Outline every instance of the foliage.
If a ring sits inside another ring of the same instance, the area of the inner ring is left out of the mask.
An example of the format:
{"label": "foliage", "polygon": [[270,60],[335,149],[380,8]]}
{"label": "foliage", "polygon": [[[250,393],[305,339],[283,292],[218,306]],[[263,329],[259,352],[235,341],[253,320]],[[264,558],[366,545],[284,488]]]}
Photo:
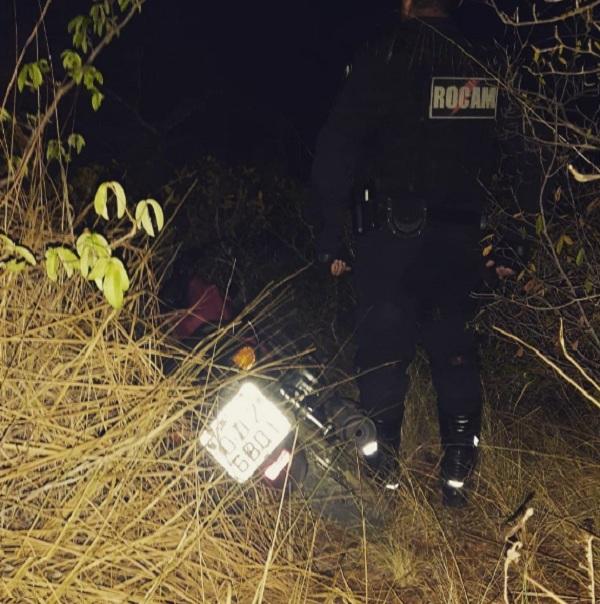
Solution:
{"label": "foliage", "polygon": [[[51,56],[39,57],[39,44],[35,53],[36,61],[27,61],[25,57],[33,52],[33,43],[37,38],[37,29],[28,40],[21,53],[0,107],[0,126],[2,133],[0,140],[0,151],[6,163],[5,173],[0,172],[0,185],[5,179],[16,188],[21,179],[29,174],[29,166],[46,134],[47,128],[56,121],[60,102],[75,88],[81,86],[89,92],[92,108],[96,111],[101,107],[104,97],[101,87],[104,83],[104,77],[94,63],[102,51],[123,29],[141,9],[146,0],[104,0],[92,2],[87,14],[78,15],[71,19],[67,27],[72,39],[73,48],[60,51],[61,63],[65,78],[58,79],[59,66],[54,64]],[[86,142],[80,134],[70,133],[65,144],[61,132],[57,130],[57,136],[45,143],[47,159],[65,163],[70,161],[72,151],[80,154]],[[6,110],[12,94],[15,107],[19,107],[17,95],[28,91],[35,93],[37,113],[28,112],[25,116],[12,115]],[[53,3],[48,1],[44,6],[38,28]],[[7,125],[12,132],[10,137],[5,137]],[[20,154],[15,149],[23,145]],[[30,130],[31,136],[27,135],[23,130]]]}
{"label": "foliage", "polygon": [[[92,105],[95,110],[100,107],[103,97],[99,87],[105,82],[102,74],[93,63],[101,51],[122,29],[142,7],[144,0],[103,0],[91,4],[88,14],[75,16],[68,24],[68,30],[72,37],[73,49],[66,49],[60,55],[67,79],[47,87],[47,103],[43,106],[39,95],[43,86],[56,69],[49,57],[23,63],[15,69],[15,74],[4,98],[6,103],[14,83],[19,94],[29,90],[38,93],[38,113],[27,113],[24,119],[14,119],[3,106],[0,112],[0,124],[7,124],[11,133],[7,137],[7,130],[2,129],[1,147],[7,162],[7,178],[0,184],[9,185],[5,201],[20,190],[28,191],[22,181],[29,176],[28,163],[38,161],[39,174],[45,179],[45,162],[57,161],[61,167],[72,160],[72,153],[80,154],[85,146],[85,138],[80,134],[72,131],[66,138],[66,142],[60,137],[47,140],[45,158],[39,156],[40,143],[45,137],[47,128],[56,118],[60,101],[76,86],[81,85],[90,92]],[[125,292],[130,288],[130,278],[122,260],[114,256],[114,251],[125,246],[141,229],[154,238],[164,225],[164,218],[161,206],[154,200],[143,200],[136,207],[133,215],[128,212],[124,188],[117,182],[109,181],[99,186],[94,199],[94,208],[97,215],[109,221],[109,194],[116,199],[116,217],[119,221],[127,216],[131,229],[111,244],[101,233],[86,228],[78,237],[73,231],[62,239],[76,243],[73,248],[68,245],[50,245],[40,252],[43,256],[46,273],[50,281],[61,284],[63,274],[68,280],[77,273],[89,281],[94,281],[112,307],[122,308]],[[15,242],[10,233],[2,236],[2,255],[0,259],[0,269],[10,273],[22,273],[28,266],[35,267],[38,263],[34,252],[23,244]],[[22,147],[22,156],[15,154],[16,143]],[[68,207],[63,209],[71,219],[71,209]],[[20,57],[25,56],[26,47]],[[35,180],[29,185],[36,186]]]}
{"label": "foliage", "polygon": [[35,91],[39,89],[43,83],[45,75],[51,70],[47,59],[40,59],[39,61],[32,63],[25,64],[19,73],[17,84],[19,92],[23,92],[25,88]]}
{"label": "foliage", "polygon": [[[61,268],[69,279],[77,272],[89,281],[93,281],[113,308],[118,309],[122,308],[125,292],[130,288],[130,281],[126,268],[121,260],[113,256],[113,248],[104,236],[86,229],[76,240],[75,251],[65,246],[49,246],[45,252],[45,265],[48,278],[54,282],[58,282]],[[99,187],[94,200],[95,214],[109,221],[108,204],[108,191],[113,191],[117,204],[116,218],[120,219],[127,215],[131,222],[131,231],[117,243],[121,245],[134,237],[141,228],[152,237],[162,230],[164,223],[163,211],[159,203],[154,199],[142,200],[136,205],[135,218],[128,213],[125,192],[120,184],[114,181],[102,183]],[[2,246],[2,256],[0,256],[0,268],[14,273],[23,271],[27,265],[36,266],[37,261],[32,251],[22,245],[18,245],[7,235],[0,235]],[[152,221],[150,207],[154,214],[156,225]]]}
{"label": "foliage", "polygon": [[12,273],[18,273],[25,269],[27,265],[35,266],[37,262],[32,252],[25,246],[16,244],[11,238],[6,235],[0,234],[0,270],[6,270]]}
{"label": "foliage", "polygon": [[[533,173],[539,185],[529,193],[528,207],[533,207],[533,215],[519,214],[511,226],[513,240],[524,235],[533,243],[533,256],[521,264],[518,279],[507,282],[492,296],[486,319],[490,324],[530,345],[580,383],[582,377],[574,365],[562,354],[560,336],[562,325],[567,352],[598,382],[597,366],[600,359],[600,328],[598,306],[600,286],[600,226],[598,207],[600,169],[597,163],[600,140],[597,99],[600,92],[600,40],[597,33],[600,24],[591,2],[565,2],[546,6],[543,11],[523,7],[513,14],[498,11],[500,18],[514,35],[514,51],[507,51],[498,75],[506,92],[512,100],[513,112],[520,117],[512,136],[521,136],[531,161],[521,164],[521,169]],[[496,188],[495,224],[507,223],[506,200],[510,199],[517,208],[524,200],[515,199],[515,187]],[[498,179],[500,185],[509,181],[504,172]],[[517,354],[523,354],[524,347],[519,344]]]}
{"label": "foliage", "polygon": [[[72,157],[71,152],[66,150],[61,141],[56,139],[48,140],[46,155],[46,159],[50,161],[54,160],[67,163],[71,161]],[[73,150],[78,156],[86,145],[85,140],[81,134],[73,133],[68,136],[67,143],[68,149]]]}

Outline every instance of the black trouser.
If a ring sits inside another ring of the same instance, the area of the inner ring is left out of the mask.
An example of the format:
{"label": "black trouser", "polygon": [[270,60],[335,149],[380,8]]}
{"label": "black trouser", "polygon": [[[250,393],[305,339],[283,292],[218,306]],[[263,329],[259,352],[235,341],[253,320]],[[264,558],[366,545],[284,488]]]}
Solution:
{"label": "black trouser", "polygon": [[386,230],[369,233],[359,240],[354,272],[359,300],[357,365],[361,404],[377,421],[384,439],[394,446],[398,445],[408,381],[407,369],[415,354],[417,342],[421,342],[429,357],[434,385],[437,392],[440,417],[480,414],[482,402],[475,337],[465,324],[474,315],[474,305],[469,293],[478,286],[480,274],[479,227],[438,223],[429,223],[419,237],[399,239]]}

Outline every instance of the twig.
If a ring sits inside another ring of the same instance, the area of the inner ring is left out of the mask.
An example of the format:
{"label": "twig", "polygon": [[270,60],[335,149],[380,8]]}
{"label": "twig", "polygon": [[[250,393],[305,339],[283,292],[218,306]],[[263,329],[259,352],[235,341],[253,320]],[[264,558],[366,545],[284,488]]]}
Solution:
{"label": "twig", "polygon": [[520,532],[525,528],[527,522],[534,514],[534,509],[530,507],[525,511],[520,521],[509,530],[505,536],[505,542],[509,542]]}
{"label": "twig", "polygon": [[560,324],[559,335],[559,339],[563,353],[565,357],[579,372],[584,378],[587,381],[597,390],[600,391],[600,384],[590,376],[576,360],[568,351],[566,347],[565,339],[564,334],[564,323],[561,317]]}
{"label": "twig", "polygon": [[600,174],[584,174],[578,171],[573,165],[569,164],[568,169],[577,182],[583,183],[592,182],[600,179]]}
{"label": "twig", "polygon": [[596,1],[589,4],[579,5],[578,2],[576,8],[569,11],[565,11],[558,15],[546,18],[535,18],[532,20],[522,21],[517,18],[511,18],[507,16],[505,12],[500,10],[495,2],[491,1],[491,5],[495,8],[498,15],[504,24],[514,27],[526,27],[537,26],[547,24],[559,23],[576,16],[586,13],[592,13],[593,10],[600,2]]}
{"label": "twig", "polygon": [[535,588],[539,590],[546,596],[555,602],[559,604],[569,604],[565,600],[561,598],[549,590],[541,584],[532,578],[526,573],[525,575],[525,579],[532,584]]}
{"label": "twig", "polygon": [[590,582],[589,588],[590,598],[592,604],[596,604],[595,589],[594,559],[593,558],[593,544],[594,536],[589,535],[586,541],[586,553],[587,569]]}
{"label": "twig", "polygon": [[571,385],[583,396],[597,407],[600,408],[600,400],[599,400],[587,392],[581,385],[576,382],[569,376],[553,361],[536,348],[515,335],[508,332],[497,326],[493,326],[492,329],[512,340],[516,342],[525,348],[531,351],[544,362],[551,367],[567,382]]}
{"label": "twig", "polygon": [[504,586],[503,590],[504,600],[505,604],[510,604],[509,598],[508,587],[508,573],[510,565],[518,561],[520,557],[520,550],[523,546],[522,542],[516,540],[512,545],[508,551],[507,550],[504,566]]}
{"label": "twig", "polygon": [[522,541],[518,540],[514,540],[516,535],[524,529],[528,520],[534,515],[534,509],[530,507],[525,512],[519,522],[509,530],[505,536],[505,542],[508,543],[512,542],[511,548],[507,549],[504,566],[504,587],[503,592],[505,604],[510,604],[509,600],[508,585],[508,574],[511,564],[518,562],[520,558],[520,551],[523,547]]}

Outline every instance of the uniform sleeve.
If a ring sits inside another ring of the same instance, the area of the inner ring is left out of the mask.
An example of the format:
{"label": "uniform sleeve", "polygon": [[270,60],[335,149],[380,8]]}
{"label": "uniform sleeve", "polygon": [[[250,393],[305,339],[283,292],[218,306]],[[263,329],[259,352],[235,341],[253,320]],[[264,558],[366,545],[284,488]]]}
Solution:
{"label": "uniform sleeve", "polygon": [[344,211],[347,207],[353,184],[354,175],[369,138],[375,134],[381,122],[385,104],[383,89],[385,82],[385,61],[375,54],[364,52],[355,61],[350,75],[325,124],[318,137],[311,177],[313,214],[317,221],[320,232],[317,242],[317,253],[322,254],[336,254],[341,246],[344,217]]}

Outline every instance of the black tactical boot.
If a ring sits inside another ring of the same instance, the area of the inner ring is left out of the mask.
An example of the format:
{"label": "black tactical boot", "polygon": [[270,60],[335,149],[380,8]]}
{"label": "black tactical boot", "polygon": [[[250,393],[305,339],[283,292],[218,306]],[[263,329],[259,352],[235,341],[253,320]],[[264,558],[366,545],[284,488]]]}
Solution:
{"label": "black tactical boot", "polygon": [[365,463],[366,472],[370,479],[374,481],[377,485],[382,486],[387,490],[393,491],[398,489],[400,485],[400,470],[398,461],[400,442],[399,436],[388,433],[382,429],[381,425],[377,425],[377,448],[375,452],[370,455],[363,455]]}
{"label": "black tactical boot", "polygon": [[471,415],[440,415],[440,428],[443,450],[443,456],[441,464],[441,471],[443,502],[447,507],[462,507],[467,503],[466,487],[477,461],[477,447],[479,443],[479,436],[481,420],[480,413]]}

